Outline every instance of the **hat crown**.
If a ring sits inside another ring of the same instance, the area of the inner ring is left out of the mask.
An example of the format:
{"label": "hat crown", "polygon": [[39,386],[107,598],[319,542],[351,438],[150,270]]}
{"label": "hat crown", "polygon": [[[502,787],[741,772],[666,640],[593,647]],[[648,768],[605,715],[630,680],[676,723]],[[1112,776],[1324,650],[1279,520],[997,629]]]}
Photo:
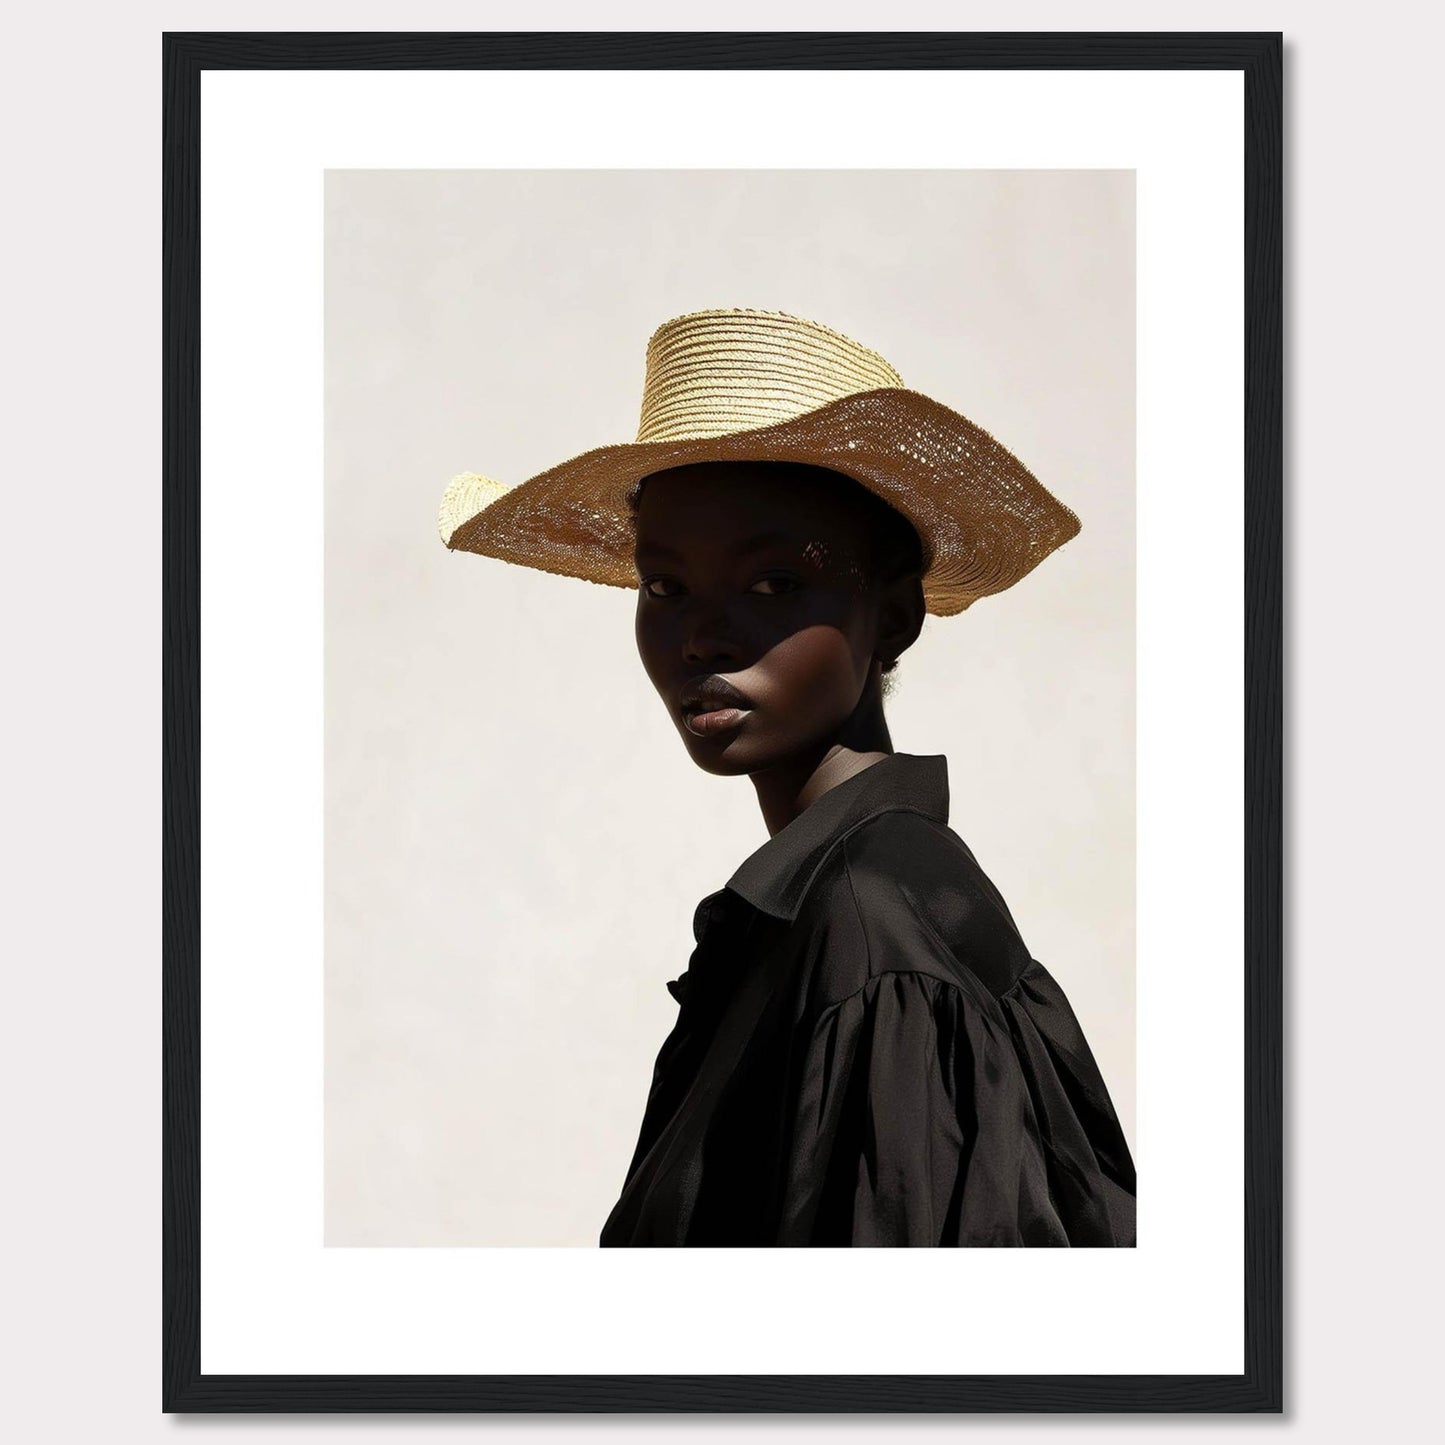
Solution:
{"label": "hat crown", "polygon": [[788,313],[747,308],[718,308],[685,314],[663,323],[649,338],[641,415],[636,439],[638,443],[702,439],[782,423],[852,394],[905,385],[897,371],[877,353],[829,327]]}

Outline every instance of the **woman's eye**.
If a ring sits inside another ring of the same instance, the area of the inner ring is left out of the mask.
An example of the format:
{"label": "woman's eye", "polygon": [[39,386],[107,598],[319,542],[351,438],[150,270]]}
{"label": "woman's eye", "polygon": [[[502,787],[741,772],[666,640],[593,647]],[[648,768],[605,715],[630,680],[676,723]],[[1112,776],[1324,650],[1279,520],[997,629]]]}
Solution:
{"label": "woman's eye", "polygon": [[765,595],[781,595],[794,591],[801,585],[796,578],[785,575],[775,575],[760,578],[754,587],[766,587],[770,590]]}
{"label": "woman's eye", "polygon": [[[665,575],[656,575],[641,579],[639,587],[647,595],[654,598],[671,598],[681,595],[686,590],[676,579]],[[783,595],[797,589],[801,584],[797,578],[786,575],[770,575],[758,579],[749,590],[762,595]]]}

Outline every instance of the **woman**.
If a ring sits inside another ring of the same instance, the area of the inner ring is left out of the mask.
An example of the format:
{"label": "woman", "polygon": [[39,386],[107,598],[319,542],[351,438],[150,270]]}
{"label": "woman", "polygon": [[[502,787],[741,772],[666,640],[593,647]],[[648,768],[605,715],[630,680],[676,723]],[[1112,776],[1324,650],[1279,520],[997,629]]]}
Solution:
{"label": "woman", "polygon": [[770,837],[694,912],[695,949],[686,970],[669,984],[679,1016],[657,1057],[635,1150],[599,1243],[614,1245],[1133,1246],[1135,1169],[1102,1078],[1063,991],[1025,945],[1004,901],[949,823],[946,759],[894,751],[883,712],[884,681],[931,612],[948,615],[1011,585],[1078,530],[1078,521],[1005,450],[961,416],[908,389],[882,358],[820,324],[774,312],[727,310],[676,317],[652,336],[638,441],[594,450],[507,491],[469,473],[452,481],[440,524],[448,546],[636,588],[638,653],[695,764],[714,774],[751,778]]}

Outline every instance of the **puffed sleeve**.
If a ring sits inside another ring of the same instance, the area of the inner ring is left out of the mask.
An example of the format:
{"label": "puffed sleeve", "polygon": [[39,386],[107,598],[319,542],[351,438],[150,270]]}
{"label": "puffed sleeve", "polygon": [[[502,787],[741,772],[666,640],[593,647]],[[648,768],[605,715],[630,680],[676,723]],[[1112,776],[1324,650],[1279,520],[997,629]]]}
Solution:
{"label": "puffed sleeve", "polygon": [[[1034,962],[1000,999],[967,973],[914,967],[877,971],[863,986],[800,1021],[787,1104],[789,1137],[779,1223],[779,1243],[848,1246],[1113,1246],[1134,1244],[1133,1169],[1106,1091],[1066,999],[1041,964]],[[908,943],[916,964],[930,943],[912,931]]]}

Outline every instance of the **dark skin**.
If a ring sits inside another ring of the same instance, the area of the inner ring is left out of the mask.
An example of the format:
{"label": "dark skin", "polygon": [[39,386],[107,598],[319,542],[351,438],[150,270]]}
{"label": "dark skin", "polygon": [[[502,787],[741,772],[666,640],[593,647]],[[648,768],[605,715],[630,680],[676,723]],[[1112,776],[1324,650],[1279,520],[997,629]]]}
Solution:
{"label": "dark skin", "polygon": [[[882,669],[917,640],[926,614],[921,582],[916,575],[886,582],[871,566],[864,518],[848,496],[811,477],[785,484],[754,464],[714,462],[657,472],[645,480],[638,512],[635,555],[639,576],[636,637],[640,658],[696,765],[719,776],[751,776],[770,837],[824,793],[894,751],[882,708]],[[724,678],[749,701],[739,721],[705,737],[689,729],[679,702],[685,686],[711,676]],[[757,547],[744,545],[764,532],[779,535]]]}

